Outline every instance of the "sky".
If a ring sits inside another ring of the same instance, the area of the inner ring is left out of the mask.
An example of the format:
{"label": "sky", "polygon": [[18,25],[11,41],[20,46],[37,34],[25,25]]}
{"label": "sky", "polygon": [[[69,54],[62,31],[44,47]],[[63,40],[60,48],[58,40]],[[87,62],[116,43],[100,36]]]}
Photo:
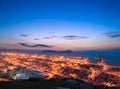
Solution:
{"label": "sky", "polygon": [[0,0],[0,48],[12,49],[16,49],[45,50],[85,50],[104,49],[113,49],[120,48],[120,0]]}

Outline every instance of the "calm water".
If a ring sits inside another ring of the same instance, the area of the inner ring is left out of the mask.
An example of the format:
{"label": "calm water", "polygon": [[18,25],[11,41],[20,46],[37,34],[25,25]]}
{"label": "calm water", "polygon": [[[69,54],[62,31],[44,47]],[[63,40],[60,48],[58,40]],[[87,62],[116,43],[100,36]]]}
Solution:
{"label": "calm water", "polygon": [[[104,54],[103,52],[105,60],[107,64],[111,65],[115,65],[120,66],[120,50],[111,50],[107,51],[104,51]],[[96,60],[96,59],[101,52],[99,51],[81,51],[77,52],[74,52],[75,55],[81,56],[85,56],[89,57],[92,62],[95,62]]]}

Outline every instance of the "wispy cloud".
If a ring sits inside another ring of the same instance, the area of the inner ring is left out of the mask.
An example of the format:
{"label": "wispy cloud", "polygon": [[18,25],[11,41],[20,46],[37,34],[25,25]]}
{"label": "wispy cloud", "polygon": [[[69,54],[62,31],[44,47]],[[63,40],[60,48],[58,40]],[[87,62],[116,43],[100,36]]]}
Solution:
{"label": "wispy cloud", "polygon": [[120,32],[108,32],[106,33],[105,34],[105,35],[111,38],[115,38],[120,37]]}
{"label": "wispy cloud", "polygon": [[21,34],[20,37],[28,37],[28,35],[26,34]]}
{"label": "wispy cloud", "polygon": [[52,36],[48,37],[44,37],[43,39],[50,39],[57,38],[57,36]]}
{"label": "wispy cloud", "polygon": [[40,44],[30,45],[26,43],[17,43],[22,46],[34,48],[35,47],[41,47],[50,48],[54,46],[50,46],[45,44]]}
{"label": "wispy cloud", "polygon": [[34,38],[34,40],[39,40],[39,38]]}
{"label": "wispy cloud", "polygon": [[65,36],[52,36],[42,38],[44,39],[50,39],[59,38],[63,38],[67,40],[71,40],[82,39],[86,39],[88,37],[84,36],[79,36],[71,35],[67,35]]}
{"label": "wispy cloud", "polygon": [[48,33],[54,35],[56,33],[54,32],[50,32]]}
{"label": "wispy cloud", "polygon": [[82,39],[86,39],[88,37],[84,36],[80,36],[70,35],[66,35],[68,36],[63,36],[61,37],[67,40],[71,40]]}

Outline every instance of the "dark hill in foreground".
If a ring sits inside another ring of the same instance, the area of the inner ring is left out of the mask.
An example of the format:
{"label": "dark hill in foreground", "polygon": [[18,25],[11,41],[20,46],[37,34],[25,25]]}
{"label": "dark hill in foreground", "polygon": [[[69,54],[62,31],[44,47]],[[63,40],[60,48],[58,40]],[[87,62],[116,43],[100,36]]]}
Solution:
{"label": "dark hill in foreground", "polygon": [[0,89],[120,89],[120,87],[111,87],[99,86],[95,86],[89,83],[86,83],[82,81],[74,79],[70,79],[70,78],[68,79],[54,79],[46,80],[42,79],[34,80],[35,79],[30,80],[20,81],[4,82],[0,82]]}

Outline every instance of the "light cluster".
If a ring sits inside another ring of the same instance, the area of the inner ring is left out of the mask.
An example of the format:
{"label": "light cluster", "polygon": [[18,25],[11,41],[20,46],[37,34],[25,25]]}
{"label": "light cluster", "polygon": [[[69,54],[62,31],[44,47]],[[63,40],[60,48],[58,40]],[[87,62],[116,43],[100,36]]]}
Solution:
{"label": "light cluster", "polygon": [[38,70],[42,72],[42,77],[46,79],[55,78],[73,78],[82,80],[86,82],[92,83],[95,85],[103,85],[111,87],[112,86],[120,86],[120,66],[110,66],[106,65],[103,58],[98,61],[98,63],[91,63],[88,58],[89,57],[85,57],[71,56],[67,57],[62,55],[54,55],[36,54],[19,53],[15,53],[7,52],[5,53],[0,53],[0,70],[3,71],[6,75],[7,73],[8,75],[8,71],[12,71],[10,73],[14,72],[16,68],[24,68],[27,70],[25,71],[30,70],[32,71],[37,69]]}

